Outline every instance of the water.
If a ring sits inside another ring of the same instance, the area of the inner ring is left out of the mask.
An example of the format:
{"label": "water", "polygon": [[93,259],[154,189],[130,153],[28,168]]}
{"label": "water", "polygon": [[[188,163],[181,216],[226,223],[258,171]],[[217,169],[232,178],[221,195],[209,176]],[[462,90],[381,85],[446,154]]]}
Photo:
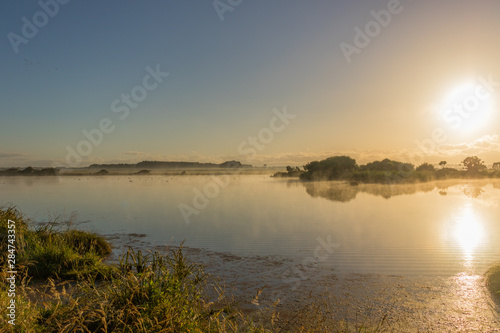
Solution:
{"label": "water", "polygon": [[[0,204],[12,203],[35,221],[45,221],[58,215],[78,214],[77,221],[89,222],[84,225],[102,234],[129,233],[146,234],[145,239],[153,245],[178,245],[182,240],[188,246],[242,256],[278,256],[329,267],[340,273],[368,273],[392,275],[453,276],[460,274],[482,274],[500,258],[500,181],[451,181],[414,185],[366,185],[352,186],[336,182],[304,183],[292,180],[270,178],[266,175],[237,175],[228,177],[218,176],[217,183],[212,176],[115,176],[95,177],[77,176],[32,178],[28,177],[0,178]],[[197,211],[185,220],[179,208],[181,204],[191,207]],[[192,204],[197,190],[207,191],[210,197]]]}
{"label": "water", "polygon": [[[375,325],[386,315],[392,331],[473,332],[500,331],[500,317],[487,289],[484,274],[498,260],[500,253],[500,181],[450,181],[412,185],[351,185],[335,182],[305,183],[296,180],[276,179],[263,175],[199,176],[182,176],[26,177],[0,177],[0,204],[12,203],[35,221],[42,222],[77,212],[77,225],[109,236],[118,247],[114,249],[115,255],[124,249],[123,239],[129,237],[135,246],[150,248],[154,246],[178,246],[184,239],[188,258],[203,264],[208,272],[221,277],[230,288],[242,308],[254,309],[255,305],[250,302],[258,290],[265,289],[259,298],[260,306],[269,306],[279,299],[282,308],[293,308],[302,302],[328,295],[338,318],[354,322],[365,321]],[[187,220],[179,209],[179,205],[194,212]],[[206,191],[209,198],[202,199],[199,194]],[[141,239],[130,234],[146,234]]]}

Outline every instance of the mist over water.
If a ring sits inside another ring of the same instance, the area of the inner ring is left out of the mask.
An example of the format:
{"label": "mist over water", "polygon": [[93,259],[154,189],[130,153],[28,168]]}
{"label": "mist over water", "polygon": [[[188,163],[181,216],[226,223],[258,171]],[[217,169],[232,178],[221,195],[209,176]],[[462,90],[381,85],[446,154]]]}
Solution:
{"label": "mist over water", "polygon": [[179,245],[184,239],[186,246],[199,248],[242,256],[276,256],[292,258],[314,258],[319,238],[338,245],[328,258],[317,263],[341,273],[371,273],[395,275],[453,275],[463,272],[481,274],[500,256],[500,226],[497,222],[500,216],[500,181],[448,181],[410,185],[361,184],[357,186],[336,182],[304,182],[271,178],[266,175],[232,175],[227,177],[228,185],[220,189],[215,197],[209,198],[207,206],[191,216],[188,225],[179,210],[179,203],[192,207],[196,189],[203,193],[204,186],[214,180],[212,176],[172,176],[108,176],[104,177],[76,176],[31,178],[13,177],[1,179],[0,204],[13,203],[35,221],[46,221],[52,217],[77,212],[79,221],[88,222],[84,225],[102,234],[145,234],[144,240],[153,245]]}

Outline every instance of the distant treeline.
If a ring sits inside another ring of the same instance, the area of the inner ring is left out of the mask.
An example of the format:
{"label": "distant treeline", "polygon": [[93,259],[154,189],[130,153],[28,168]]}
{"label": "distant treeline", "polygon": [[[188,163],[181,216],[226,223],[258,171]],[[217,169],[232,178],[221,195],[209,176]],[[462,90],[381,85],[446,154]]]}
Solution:
{"label": "distant treeline", "polygon": [[16,168],[11,168],[1,171],[0,172],[0,176],[53,176],[57,175],[59,170],[58,169],[50,168],[35,169],[31,167],[28,167],[24,169]]}
{"label": "distant treeline", "polygon": [[[193,168],[197,168],[201,169],[206,168],[225,168],[229,169],[246,168],[252,168],[252,165],[243,164],[238,161],[227,161],[219,164],[211,163],[189,162],[176,162],[154,161],[144,161],[136,164],[93,164],[86,168],[89,169],[102,169],[95,175],[105,175],[110,173],[105,169],[137,169],[141,171],[133,173],[140,175],[149,174],[149,169],[172,169]],[[30,166],[26,168],[11,168],[3,170],[0,170],[0,176],[55,176],[59,174],[59,169],[53,168],[34,168]]]}
{"label": "distant treeline", "polygon": [[359,182],[366,183],[395,183],[422,182],[443,179],[470,178],[500,178],[500,163],[494,163],[492,169],[488,169],[482,160],[475,156],[466,157],[462,162],[463,170],[446,167],[447,161],[441,161],[437,168],[433,165],[428,163],[424,163],[417,167],[412,164],[386,159],[380,161],[376,161],[359,166],[354,158],[347,156],[335,156],[319,161],[314,161],[305,165],[301,171],[299,167],[287,167],[287,172],[280,172],[275,174],[276,177],[299,177],[303,180],[345,180],[350,181],[354,185]]}
{"label": "distant treeline", "polygon": [[157,169],[180,168],[250,168],[253,166],[240,163],[241,162],[232,160],[234,161],[227,161],[219,164],[211,163],[189,162],[178,162],[156,161],[144,161],[134,164],[91,164],[88,168],[110,169],[117,168],[123,169],[127,168],[150,169]]}

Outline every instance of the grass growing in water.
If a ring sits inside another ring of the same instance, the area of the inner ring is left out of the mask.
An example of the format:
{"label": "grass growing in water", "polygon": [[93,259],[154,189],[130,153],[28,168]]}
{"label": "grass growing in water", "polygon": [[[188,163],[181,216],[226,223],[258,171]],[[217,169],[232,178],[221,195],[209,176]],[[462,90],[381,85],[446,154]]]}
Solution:
{"label": "grass growing in water", "polygon": [[[15,221],[15,232],[16,262],[17,270],[34,279],[59,278],[73,279],[92,276],[100,278],[109,278],[114,270],[101,262],[103,257],[111,252],[111,246],[102,238],[94,233],[66,228],[61,230],[56,221],[31,229],[29,220],[22,216],[20,212],[13,207],[0,210],[0,235],[1,239],[0,250],[5,254],[8,248],[8,220]],[[6,267],[7,256],[0,256],[0,267]]]}
{"label": "grass growing in water", "polygon": [[197,266],[186,262],[180,249],[165,257],[157,252],[144,254],[140,251],[129,250],[122,258],[118,269],[119,273],[109,282],[98,287],[90,282],[79,283],[78,290],[65,305],[56,304],[44,311],[40,320],[48,331],[61,332],[199,332],[219,332],[234,319],[237,314],[232,314],[230,308],[205,301],[206,274]]}

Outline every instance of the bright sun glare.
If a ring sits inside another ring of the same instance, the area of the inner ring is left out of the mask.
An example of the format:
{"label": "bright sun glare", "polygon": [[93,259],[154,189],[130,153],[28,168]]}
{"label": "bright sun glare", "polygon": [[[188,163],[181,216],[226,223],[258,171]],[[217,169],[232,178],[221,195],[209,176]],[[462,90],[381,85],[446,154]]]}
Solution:
{"label": "bright sun glare", "polygon": [[476,134],[488,124],[493,113],[494,106],[492,93],[488,89],[480,80],[470,80],[456,86],[446,95],[439,109],[440,114],[443,120],[452,128],[466,134]]}
{"label": "bright sun glare", "polygon": [[475,248],[481,241],[484,235],[483,227],[471,206],[467,204],[460,213],[460,215],[456,218],[455,233],[455,237],[459,244],[462,248],[466,256],[470,256]]}

